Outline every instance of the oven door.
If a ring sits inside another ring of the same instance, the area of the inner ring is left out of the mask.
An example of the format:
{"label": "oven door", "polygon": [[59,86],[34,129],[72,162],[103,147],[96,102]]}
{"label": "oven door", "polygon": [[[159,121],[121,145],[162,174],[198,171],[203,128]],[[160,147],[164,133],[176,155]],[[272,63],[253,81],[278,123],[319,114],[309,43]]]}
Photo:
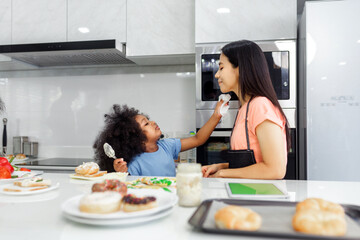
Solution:
{"label": "oven door", "polygon": [[[295,40],[290,40],[286,41],[262,41],[256,42],[264,52],[272,82],[280,104],[282,108],[296,108],[296,44]],[[215,107],[218,97],[221,93],[215,74],[218,69],[218,63],[221,49],[225,44],[215,44],[197,45],[196,50],[196,109],[212,109]],[[232,96],[230,103],[230,108],[235,109],[239,107],[236,95],[234,93],[230,93]]]}
{"label": "oven door", "polygon": [[214,130],[210,137],[205,144],[201,145],[202,146],[197,147],[197,163],[199,163],[203,165],[206,165],[226,162],[221,157],[221,151],[230,149],[229,148],[229,142],[231,133],[231,129],[225,129],[221,130]]}

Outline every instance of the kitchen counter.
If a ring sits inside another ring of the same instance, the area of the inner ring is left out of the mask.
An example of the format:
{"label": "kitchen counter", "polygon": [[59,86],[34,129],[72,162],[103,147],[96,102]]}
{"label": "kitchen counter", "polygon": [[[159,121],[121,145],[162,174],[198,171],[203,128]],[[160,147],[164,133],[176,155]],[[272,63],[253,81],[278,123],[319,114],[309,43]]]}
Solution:
{"label": "kitchen counter", "polygon": [[[243,239],[250,238],[227,235],[210,234],[196,231],[187,223],[189,219],[195,211],[196,207],[186,208],[176,205],[172,213],[166,217],[149,222],[127,226],[119,226],[107,227],[87,225],[74,222],[67,219],[62,215],[61,205],[68,199],[77,195],[90,192],[93,181],[86,181],[70,179],[69,174],[57,173],[45,173],[43,177],[51,180],[54,183],[60,182],[60,187],[55,190],[44,193],[28,196],[9,196],[0,194],[0,231],[2,239],[6,239],[6,237],[16,237],[16,239],[28,239],[30,235],[32,239],[40,240],[57,239],[95,240],[102,239],[150,239]],[[287,189],[291,198],[284,201],[300,201],[308,197],[319,197],[336,202],[346,204],[360,205],[360,182],[335,182],[288,180],[274,181],[268,181],[252,180],[255,182],[270,182],[279,184]],[[228,198],[224,185],[226,181],[239,182],[245,181],[238,179],[203,179],[203,187],[202,196],[203,200],[213,198]],[[133,180],[137,178],[129,176],[127,180]]]}

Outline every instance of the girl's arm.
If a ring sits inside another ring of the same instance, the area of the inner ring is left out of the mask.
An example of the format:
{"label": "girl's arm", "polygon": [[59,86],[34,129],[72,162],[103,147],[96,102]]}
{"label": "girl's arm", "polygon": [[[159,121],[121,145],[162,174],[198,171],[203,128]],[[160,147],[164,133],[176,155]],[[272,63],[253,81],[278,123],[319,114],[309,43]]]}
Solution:
{"label": "girl's arm", "polygon": [[195,136],[187,138],[181,139],[181,150],[179,151],[185,151],[192,148],[199,146],[205,143],[210,136],[213,131],[220,120],[221,119],[220,108],[223,102],[222,100],[217,103],[214,112],[210,118],[204,125],[197,133]]}
{"label": "girl's arm", "polygon": [[270,121],[267,120],[262,123],[256,128],[256,133],[259,143],[261,151],[263,158],[263,162],[257,163],[253,165],[247,167],[235,169],[220,169],[209,177],[243,178],[250,179],[281,179],[285,176],[286,172],[286,168],[287,160],[286,151],[284,151],[285,143],[284,144],[281,128],[277,125]]}

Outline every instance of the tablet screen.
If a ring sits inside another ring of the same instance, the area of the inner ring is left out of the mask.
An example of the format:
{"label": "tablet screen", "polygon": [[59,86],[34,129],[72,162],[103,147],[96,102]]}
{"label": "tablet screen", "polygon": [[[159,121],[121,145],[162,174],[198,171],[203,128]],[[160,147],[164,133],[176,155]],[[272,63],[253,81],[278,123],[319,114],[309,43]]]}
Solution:
{"label": "tablet screen", "polygon": [[229,184],[229,188],[232,194],[237,195],[235,194],[246,195],[284,195],[284,193],[277,188],[274,184],[268,183],[227,183]]}

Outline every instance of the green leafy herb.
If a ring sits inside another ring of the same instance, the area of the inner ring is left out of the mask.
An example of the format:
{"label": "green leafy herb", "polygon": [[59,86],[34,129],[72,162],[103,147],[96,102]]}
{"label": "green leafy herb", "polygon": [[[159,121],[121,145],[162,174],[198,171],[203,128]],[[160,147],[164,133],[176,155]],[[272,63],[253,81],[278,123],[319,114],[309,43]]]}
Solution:
{"label": "green leafy herb", "polygon": [[18,178],[18,175],[12,175],[11,178]]}
{"label": "green leafy herb", "polygon": [[40,180],[36,180],[35,182],[40,182],[44,180],[42,179],[38,179]]}
{"label": "green leafy herb", "polygon": [[173,192],[171,190],[167,188],[164,188],[162,189],[168,192]]}

